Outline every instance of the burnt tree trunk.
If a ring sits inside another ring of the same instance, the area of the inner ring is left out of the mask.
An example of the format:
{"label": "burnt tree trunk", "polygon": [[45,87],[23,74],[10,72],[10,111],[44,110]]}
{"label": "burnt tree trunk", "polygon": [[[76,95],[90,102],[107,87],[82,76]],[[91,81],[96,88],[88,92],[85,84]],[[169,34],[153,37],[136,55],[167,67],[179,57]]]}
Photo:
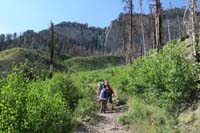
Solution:
{"label": "burnt tree trunk", "polygon": [[51,23],[51,29],[50,27],[51,31],[51,35],[50,33],[51,37],[51,40],[49,45],[50,55],[50,64],[49,77],[52,78],[53,76],[53,65],[54,61],[53,63],[54,53],[54,25],[52,21]]}
{"label": "burnt tree trunk", "polygon": [[169,17],[167,17],[167,22],[168,34],[168,41],[171,41],[171,27]]}
{"label": "burnt tree trunk", "polygon": [[133,41],[133,1],[131,0],[129,2],[129,6],[130,10],[129,8],[130,12],[129,11],[130,15],[130,44],[129,57],[128,55],[129,59],[129,64],[132,64],[133,60],[132,62],[133,54],[133,46],[134,48],[133,44],[134,46]]}
{"label": "burnt tree trunk", "polygon": [[155,22],[155,18],[154,13],[153,13],[155,9],[155,5],[150,5],[150,24],[153,28],[152,31],[154,32],[151,33],[152,43],[153,43],[152,48],[155,49],[156,49],[156,33]]}
{"label": "burnt tree trunk", "polygon": [[158,51],[160,50],[163,44],[162,43],[162,25],[161,10],[161,4],[160,0],[155,0],[156,2],[156,7],[155,22],[156,36],[156,47]]}
{"label": "burnt tree trunk", "polygon": [[200,61],[199,45],[198,42],[199,44],[198,40],[199,42],[198,37],[198,29],[197,14],[197,1],[195,0],[191,0],[192,4],[192,10],[191,8],[192,12],[191,10],[192,22],[192,39],[195,46],[195,53],[196,59],[199,63]]}
{"label": "burnt tree trunk", "polygon": [[141,56],[146,53],[146,47],[145,34],[143,20],[143,12],[142,8],[143,4],[142,6],[143,2],[143,0],[140,0],[140,12],[141,26],[142,38],[143,42],[142,40],[143,44],[141,46]]}
{"label": "burnt tree trunk", "polygon": [[127,55],[126,53],[128,60],[128,64],[132,64],[133,62],[134,54],[134,50],[133,35],[133,0],[123,0],[121,1],[125,2],[126,5],[125,5],[124,9],[128,9],[128,13],[127,13],[129,17],[128,16],[129,20],[127,21],[128,23],[128,34],[129,32],[128,36],[129,40],[129,44],[127,46]]}
{"label": "burnt tree trunk", "polygon": [[126,61],[126,64],[128,64],[128,57],[127,53],[128,49],[127,49],[129,38],[128,40],[127,26],[126,22],[123,23],[122,32],[122,46],[123,44],[122,49],[123,50]]}

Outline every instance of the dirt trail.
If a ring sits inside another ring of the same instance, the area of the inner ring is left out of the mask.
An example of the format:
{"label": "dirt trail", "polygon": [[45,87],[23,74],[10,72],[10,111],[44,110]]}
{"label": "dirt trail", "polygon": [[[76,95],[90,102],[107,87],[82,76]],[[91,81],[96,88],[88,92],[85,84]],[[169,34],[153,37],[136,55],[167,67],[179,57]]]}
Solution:
{"label": "dirt trail", "polygon": [[111,111],[107,111],[104,115],[104,113],[98,113],[95,118],[96,122],[94,125],[90,125],[87,121],[85,123],[84,121],[82,126],[78,128],[77,133],[133,133],[134,131],[127,128],[123,126],[118,123],[118,119],[127,108],[127,106],[125,105],[120,105],[122,106],[117,106],[116,105],[115,110]]}

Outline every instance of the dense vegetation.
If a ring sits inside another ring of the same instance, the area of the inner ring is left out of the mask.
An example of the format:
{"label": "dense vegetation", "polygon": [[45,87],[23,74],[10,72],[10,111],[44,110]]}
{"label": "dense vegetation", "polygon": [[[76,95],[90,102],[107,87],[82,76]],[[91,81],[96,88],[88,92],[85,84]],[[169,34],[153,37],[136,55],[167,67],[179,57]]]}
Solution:
{"label": "dense vegetation", "polygon": [[187,56],[185,52],[186,48],[185,46],[178,44],[180,45],[169,45],[159,52],[159,54],[153,53],[148,55],[144,58],[137,59],[133,66],[134,71],[131,74],[132,80],[133,78],[132,86],[129,90],[129,92],[134,92],[134,94],[142,98],[147,102],[158,106],[164,108],[175,115],[186,108],[187,108],[188,104],[192,104],[197,97],[198,91],[197,86],[198,74],[197,69],[197,65],[195,65],[195,62],[186,58]]}
{"label": "dense vegetation", "polygon": [[129,109],[120,119],[120,123],[127,125],[137,127],[138,131],[144,132],[148,131],[153,132],[174,132],[180,129],[184,130],[187,123],[184,122],[182,112],[190,107],[196,102],[199,92],[197,85],[198,75],[198,65],[189,55],[191,46],[185,41],[179,40],[181,41],[173,41],[162,49],[159,53],[152,51],[143,57],[136,59],[133,65],[112,67],[107,68],[110,62],[112,66],[116,64],[120,64],[123,59],[120,57],[95,57],[81,58],[77,57],[69,59],[64,62],[70,73],[66,74],[56,74],[53,79],[49,80],[50,79],[43,80],[38,77],[36,81],[30,80],[27,74],[26,67],[15,67],[12,73],[0,80],[0,86],[1,90],[0,99],[0,119],[1,123],[0,128],[2,132],[55,132],[53,131],[60,132],[73,131],[82,118],[87,116],[91,116],[96,109],[94,97],[97,82],[101,81],[108,80],[114,89],[116,96],[113,101],[117,105],[128,103]]}
{"label": "dense vegetation", "polygon": [[179,115],[185,110],[191,107],[196,102],[199,91],[197,86],[198,74],[198,66],[190,55],[192,47],[186,42],[184,42],[180,41],[173,41],[162,49],[159,53],[152,51],[142,58],[138,58],[133,65],[116,67],[111,68],[107,69],[87,72],[81,72],[71,75],[73,79],[82,86],[90,87],[91,89],[95,88],[97,81],[109,80],[115,91],[116,97],[114,98],[115,104],[124,104],[128,99],[129,110],[120,120],[122,124],[133,125],[143,132],[147,131],[158,132],[162,132],[175,131],[179,129],[173,127],[178,124],[182,126],[186,123],[181,125],[178,121]]}
{"label": "dense vegetation", "polygon": [[[51,80],[47,80],[45,81],[39,80],[35,82],[29,79],[22,69],[15,68],[15,69],[12,73],[8,75],[7,79],[0,81],[1,94],[0,97],[0,119],[1,123],[0,126],[1,132],[67,132],[72,131],[79,117],[80,117],[87,112],[91,112],[94,108],[92,100],[87,100],[92,97],[82,100],[85,95],[86,94],[82,93],[80,88],[78,89],[68,75],[62,75],[58,74]],[[86,104],[88,108],[84,108]]]}
{"label": "dense vegetation", "polygon": [[[63,55],[56,58],[56,62],[55,66],[58,71],[51,80],[47,78],[48,66],[48,55],[44,52],[19,48],[15,48],[0,52],[0,61],[3,62],[1,65],[2,72],[6,72],[3,68],[7,68],[7,72],[1,77],[0,82],[0,113],[1,111],[0,119],[1,123],[0,127],[0,132],[66,132],[73,131],[84,116],[91,116],[96,109],[94,99],[94,94],[90,86],[85,85],[79,86],[81,81],[75,83],[76,80],[72,79],[72,75],[68,74],[59,74],[59,71],[76,70],[75,65],[81,64],[77,70],[84,70],[102,68],[122,64],[124,59],[120,57],[91,57],[83,58],[75,57],[70,60],[68,55]],[[62,64],[65,59],[66,65]],[[86,67],[85,64],[87,64],[91,67]],[[29,75],[32,74],[33,78]],[[57,64],[60,64],[60,68]],[[71,66],[68,64],[74,64]]]}

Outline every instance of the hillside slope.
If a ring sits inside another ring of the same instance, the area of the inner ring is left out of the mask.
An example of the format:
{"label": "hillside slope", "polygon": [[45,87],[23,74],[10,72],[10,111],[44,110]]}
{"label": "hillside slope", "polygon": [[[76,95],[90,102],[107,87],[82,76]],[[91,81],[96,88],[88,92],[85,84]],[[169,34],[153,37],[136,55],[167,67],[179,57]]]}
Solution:
{"label": "hillside slope", "polygon": [[[2,73],[6,73],[10,71],[11,71],[13,65],[26,64],[29,68],[39,74],[42,70],[44,74],[47,74],[49,69],[49,57],[48,53],[40,50],[27,49],[23,48],[11,48],[13,49],[8,49],[0,52],[0,72]],[[89,57],[73,57],[66,55],[61,55],[56,57],[54,60],[55,64],[54,65],[55,69],[53,70],[56,72],[76,72],[80,71],[93,70],[106,68],[112,66],[124,65],[125,61],[123,57],[109,56],[97,57],[93,56]]]}
{"label": "hillside slope", "polygon": [[97,57],[93,56],[91,57],[75,57],[65,61],[64,64],[65,64],[68,69],[69,67],[69,71],[73,72],[82,71],[89,71],[94,70],[107,68],[107,67],[123,65],[125,64],[125,59],[122,57],[113,56],[109,56]]}
{"label": "hillside slope", "polygon": [[[36,73],[40,73],[42,70],[44,73],[48,73],[49,67],[49,57],[47,53],[40,50],[34,50],[22,48],[11,48],[13,49],[8,49],[1,52],[0,53],[0,71],[1,73],[5,73],[10,72],[14,64],[15,65],[26,64],[29,69],[35,71]],[[55,64],[55,71],[63,71],[67,68],[60,62],[62,61],[57,61]]]}

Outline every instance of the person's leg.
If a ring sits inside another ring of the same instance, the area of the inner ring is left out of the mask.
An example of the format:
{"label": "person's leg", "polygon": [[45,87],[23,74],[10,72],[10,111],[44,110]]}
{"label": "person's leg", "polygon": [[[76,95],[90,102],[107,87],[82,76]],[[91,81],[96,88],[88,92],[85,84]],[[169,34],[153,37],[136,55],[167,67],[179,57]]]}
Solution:
{"label": "person's leg", "polygon": [[109,97],[109,101],[111,105],[112,110],[114,110],[113,102],[112,97],[112,93]]}
{"label": "person's leg", "polygon": [[101,100],[99,98],[98,105],[98,109],[101,109]]}
{"label": "person's leg", "polygon": [[103,108],[104,105],[103,104],[103,100],[100,100],[100,102],[101,114],[103,111],[104,106]]}
{"label": "person's leg", "polygon": [[103,111],[105,114],[106,108],[106,100],[103,100]]}
{"label": "person's leg", "polygon": [[105,110],[108,109],[107,102],[107,100],[105,100]]}

